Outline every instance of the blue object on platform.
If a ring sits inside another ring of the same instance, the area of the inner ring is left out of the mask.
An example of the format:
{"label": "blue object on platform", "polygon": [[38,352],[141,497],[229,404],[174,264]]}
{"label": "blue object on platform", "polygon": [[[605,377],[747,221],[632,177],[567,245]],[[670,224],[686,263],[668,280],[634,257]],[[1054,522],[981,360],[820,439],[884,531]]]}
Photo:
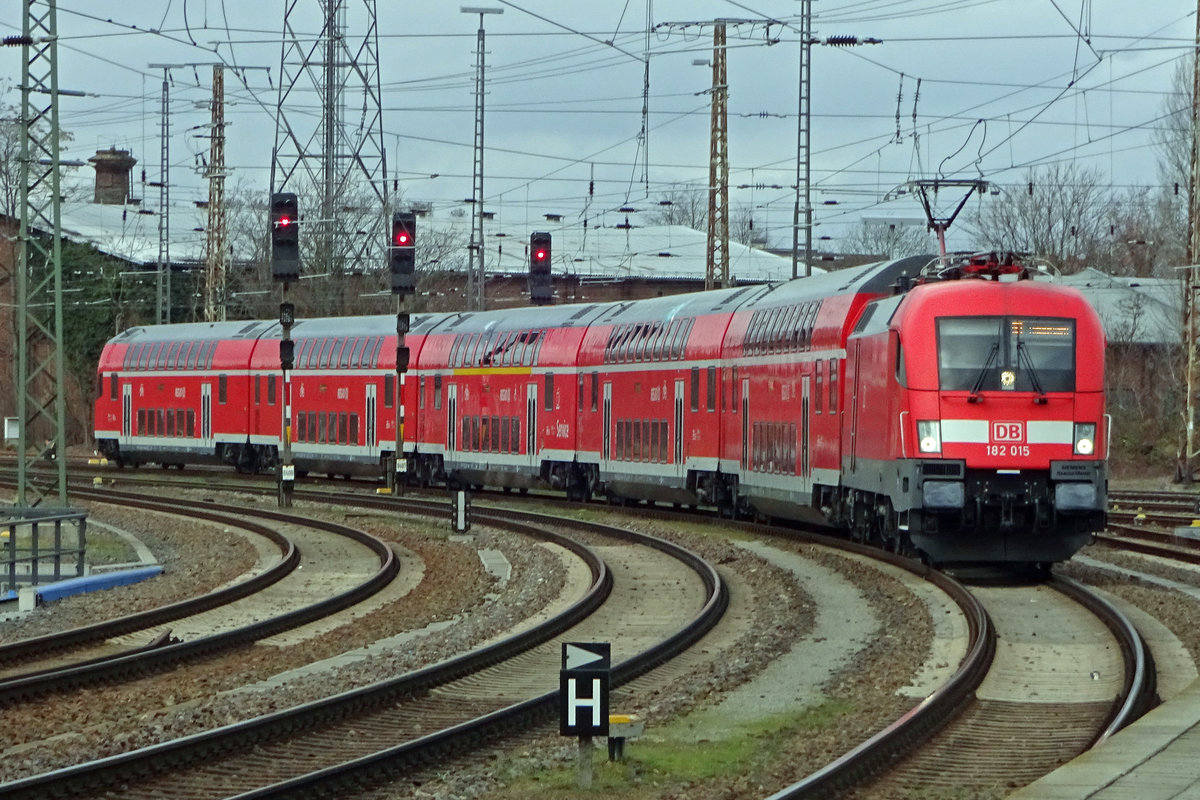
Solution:
{"label": "blue object on platform", "polygon": [[49,584],[43,584],[36,586],[39,601],[50,602],[74,595],[107,589],[138,582],[160,574],[164,568],[160,565],[142,567],[69,579]]}

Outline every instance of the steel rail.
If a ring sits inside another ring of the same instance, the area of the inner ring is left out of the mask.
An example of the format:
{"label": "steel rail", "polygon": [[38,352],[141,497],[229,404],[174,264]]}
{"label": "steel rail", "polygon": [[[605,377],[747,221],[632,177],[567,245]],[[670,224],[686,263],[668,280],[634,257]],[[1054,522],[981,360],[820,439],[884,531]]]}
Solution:
{"label": "steel rail", "polygon": [[1122,690],[1115,700],[1104,727],[1097,734],[1089,745],[1089,749],[1106,740],[1152,708],[1156,701],[1157,684],[1153,658],[1143,638],[1126,616],[1112,603],[1074,580],[1057,574],[1048,585],[1073,599],[1101,620],[1117,640],[1121,651],[1125,674]]}
{"label": "steel rail", "polygon": [[[8,704],[48,692],[148,674],[175,666],[184,661],[235,648],[314,621],[354,605],[385,587],[399,573],[399,561],[387,543],[357,529],[318,520],[309,520],[263,509],[240,509],[211,503],[173,499],[169,504],[134,494],[105,490],[73,491],[74,496],[86,496],[111,502],[115,499],[150,510],[179,512],[182,507],[195,516],[210,514],[217,518],[222,514],[258,516],[275,521],[312,527],[349,538],[366,546],[380,558],[380,567],[372,576],[355,587],[315,603],[245,626],[189,641],[176,641],[151,650],[128,653],[87,663],[10,679],[0,682],[0,704]],[[294,552],[298,564],[301,554]]]}
{"label": "steel rail", "polygon": [[[486,647],[392,679],[271,714],[123,754],[30,777],[0,785],[0,798],[44,798],[48,796],[92,796],[103,788],[128,779],[132,775],[149,775],[177,768],[188,763],[215,758],[262,741],[294,735],[323,722],[344,718],[370,707],[395,703],[398,699],[425,692],[447,682],[508,659],[550,639],[587,617],[606,600],[612,590],[612,577],[606,565],[591,550],[555,532],[500,519],[487,521],[508,530],[554,541],[582,558],[592,572],[592,586],[575,604],[533,628]],[[467,733],[468,738],[475,738],[484,725]],[[430,513],[428,509],[412,509],[417,513]],[[436,513],[444,514],[444,506],[439,506]],[[476,513],[476,519],[487,517]]]}

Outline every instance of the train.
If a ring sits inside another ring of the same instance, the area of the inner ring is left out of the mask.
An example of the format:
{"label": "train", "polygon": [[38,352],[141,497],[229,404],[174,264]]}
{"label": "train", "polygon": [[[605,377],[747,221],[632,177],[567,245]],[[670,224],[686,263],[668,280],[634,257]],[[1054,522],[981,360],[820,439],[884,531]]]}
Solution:
{"label": "train", "polygon": [[1056,284],[1008,253],[941,258],[923,256],[894,259],[787,281],[636,300],[413,315],[401,346],[394,315],[295,320],[293,368],[282,370],[279,321],[188,323],[130,328],[106,342],[96,371],[95,438],[98,451],[117,465],[225,463],[247,472],[278,469],[286,435],[295,474],[366,475],[453,487],[556,490],[572,498],[714,507],[723,515],[773,518],[831,525],[854,539],[942,564],[973,562],[1049,565],[1069,558],[1106,524],[1108,422],[1104,391],[1105,335],[1096,311],[1077,290]]}

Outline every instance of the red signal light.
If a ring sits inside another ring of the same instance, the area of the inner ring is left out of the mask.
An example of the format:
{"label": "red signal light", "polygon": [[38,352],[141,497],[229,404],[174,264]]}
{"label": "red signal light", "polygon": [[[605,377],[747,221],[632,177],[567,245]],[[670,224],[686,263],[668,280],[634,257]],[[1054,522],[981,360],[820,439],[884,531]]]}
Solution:
{"label": "red signal light", "polygon": [[278,221],[278,225],[281,227],[287,227],[291,224],[292,220],[286,216],[281,216]]}
{"label": "red signal light", "polygon": [[537,249],[534,254],[534,258],[538,261],[543,261],[546,257],[546,251],[543,249]]}

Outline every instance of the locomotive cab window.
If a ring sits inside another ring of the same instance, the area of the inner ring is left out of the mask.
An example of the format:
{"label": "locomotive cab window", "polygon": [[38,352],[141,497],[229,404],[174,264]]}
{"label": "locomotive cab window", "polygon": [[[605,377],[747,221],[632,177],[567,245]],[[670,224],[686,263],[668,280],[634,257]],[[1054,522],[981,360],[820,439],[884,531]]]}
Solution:
{"label": "locomotive cab window", "polygon": [[982,391],[1064,392],[1075,390],[1075,329],[1073,320],[1054,318],[988,317],[944,317],[937,320],[939,383],[941,390]]}

